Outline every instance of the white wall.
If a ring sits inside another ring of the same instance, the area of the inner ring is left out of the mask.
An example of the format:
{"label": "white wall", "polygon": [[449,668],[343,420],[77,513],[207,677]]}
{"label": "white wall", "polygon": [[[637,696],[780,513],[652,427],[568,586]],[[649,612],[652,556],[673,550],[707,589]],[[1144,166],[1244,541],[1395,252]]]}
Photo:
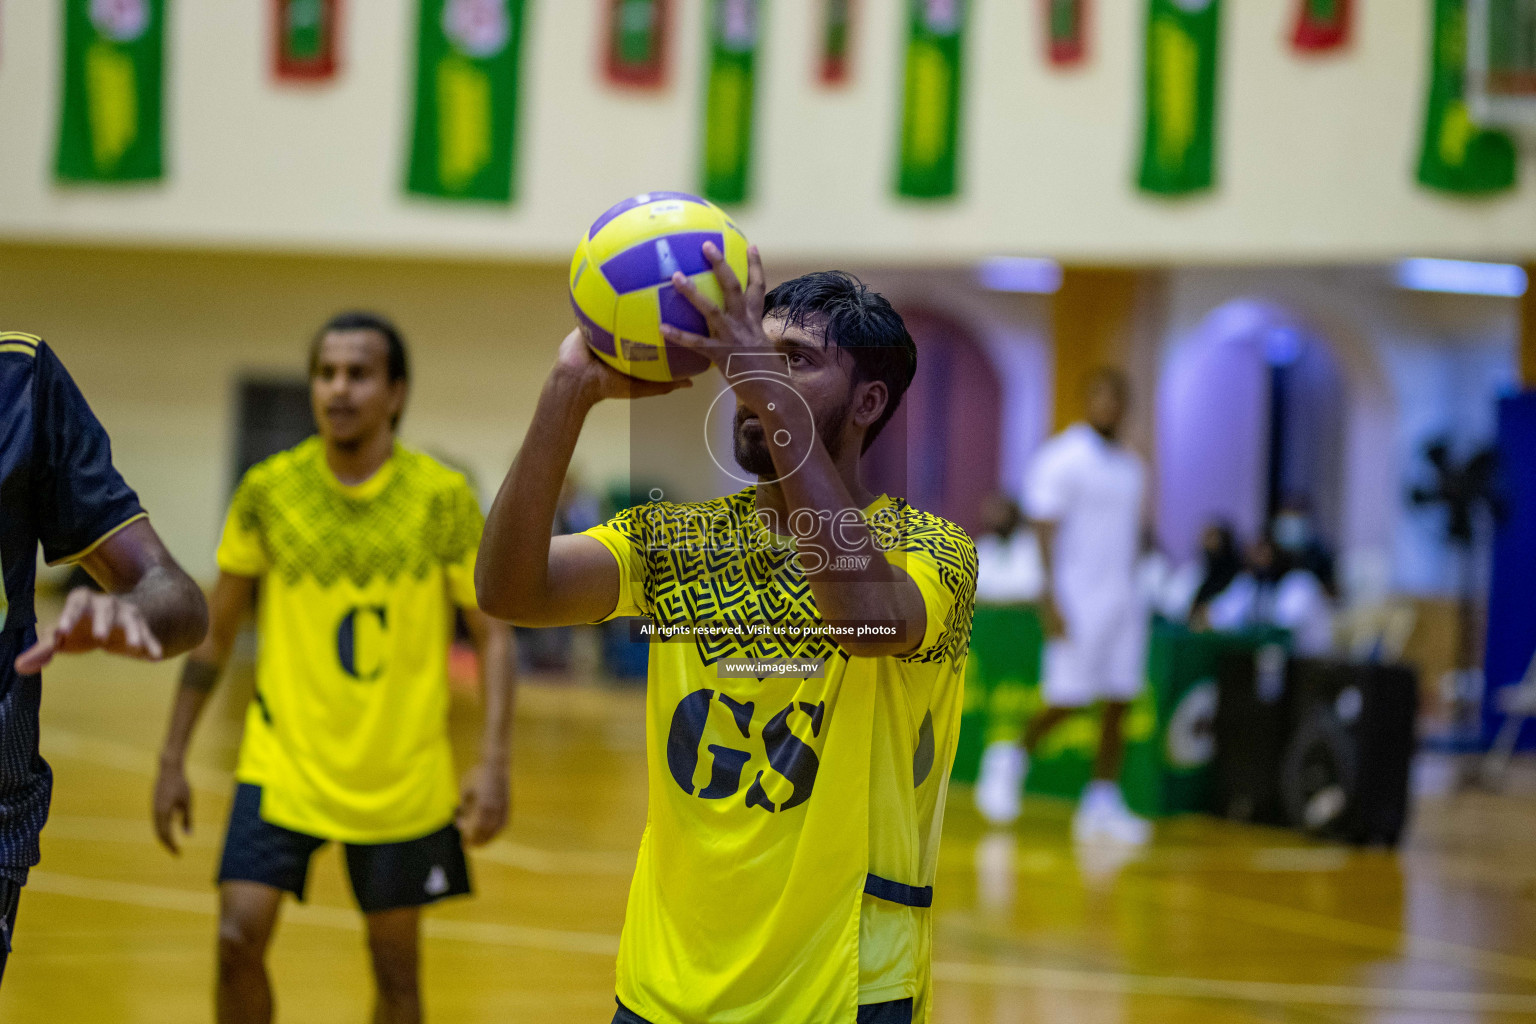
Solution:
{"label": "white wall", "polygon": [[[743,226],[772,260],[960,261],[995,252],[1032,252],[1081,261],[1345,260],[1423,253],[1536,256],[1536,185],[1492,201],[1457,201],[1429,194],[1412,183],[1427,65],[1429,2],[1390,0],[1360,4],[1357,42],[1343,55],[1307,60],[1290,52],[1285,36],[1294,3],[1235,0],[1227,3],[1220,134],[1222,187],[1210,197],[1172,202],[1140,197],[1130,185],[1139,148],[1142,2],[1111,0],[1095,4],[1091,64],[1081,72],[1052,73],[1041,56],[1039,4],[1020,0],[973,0],[963,198],[935,205],[898,202],[890,197],[903,3],[863,2],[853,88],[826,93],[814,81],[815,2],[769,4],[758,140],[758,201],[740,212]],[[0,237],[362,252],[402,252],[563,259],[583,227],[612,200],[643,190],[696,184],[702,2],[681,0],[673,85],[658,96],[619,95],[598,83],[598,3],[591,0],[534,0],[530,3],[519,201],[513,208],[449,206],[401,197],[414,14],[410,0],[373,0],[348,4],[343,75],[335,85],[312,89],[274,86],[267,71],[266,3],[172,3],[169,180],[150,187],[59,189],[49,180],[58,102],[59,4],[30,0],[5,4],[0,83]]]}

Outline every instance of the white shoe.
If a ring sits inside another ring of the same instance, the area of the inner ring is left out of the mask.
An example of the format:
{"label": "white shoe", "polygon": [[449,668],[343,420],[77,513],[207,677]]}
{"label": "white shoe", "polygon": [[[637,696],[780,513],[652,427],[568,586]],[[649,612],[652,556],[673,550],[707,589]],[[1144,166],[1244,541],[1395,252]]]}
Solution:
{"label": "white shoe", "polygon": [[1117,785],[1100,786],[1094,783],[1079,805],[1073,820],[1073,835],[1075,842],[1082,844],[1104,843],[1135,847],[1146,845],[1152,837],[1152,823],[1134,814],[1126,807]]}
{"label": "white shoe", "polygon": [[1010,825],[1020,816],[1023,785],[1028,770],[1028,757],[1020,745],[1007,741],[998,741],[989,745],[984,752],[973,796],[976,808],[983,818],[993,825]]}

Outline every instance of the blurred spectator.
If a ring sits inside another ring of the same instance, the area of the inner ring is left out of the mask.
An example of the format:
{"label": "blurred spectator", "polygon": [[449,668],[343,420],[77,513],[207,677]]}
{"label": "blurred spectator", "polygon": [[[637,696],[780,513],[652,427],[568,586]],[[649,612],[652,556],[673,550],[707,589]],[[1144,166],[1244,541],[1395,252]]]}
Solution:
{"label": "blurred spectator", "polygon": [[1218,521],[1205,526],[1201,536],[1201,550],[1199,558],[1180,571],[1185,575],[1180,584],[1186,597],[1180,617],[1196,628],[1208,627],[1207,615],[1210,603],[1233,583],[1244,567],[1235,533],[1229,523]]}
{"label": "blurred spectator", "polygon": [[1232,631],[1259,626],[1274,626],[1290,631],[1294,653],[1305,656],[1329,655],[1333,648],[1333,610],[1328,594],[1314,573],[1291,562],[1289,555],[1271,539],[1265,537],[1250,547],[1245,571],[1237,575],[1227,587],[1210,601],[1205,617],[1212,629]]}
{"label": "blurred spectator", "polygon": [[557,507],[554,528],[556,535],[580,533],[601,523],[604,519],[601,501],[597,494],[584,486],[578,474],[573,470],[567,476],[563,484]]}
{"label": "blurred spectator", "polygon": [[983,500],[981,511],[983,532],[975,541],[978,562],[977,601],[990,604],[1018,604],[1038,601],[1044,589],[1044,569],[1037,535],[1028,525],[1018,504],[1005,494],[996,493]]}
{"label": "blurred spectator", "polygon": [[1337,588],[1334,556],[1319,535],[1308,499],[1300,495],[1290,495],[1279,507],[1271,525],[1271,534],[1277,546],[1288,556],[1291,565],[1308,570],[1322,586],[1330,598],[1337,598]]}

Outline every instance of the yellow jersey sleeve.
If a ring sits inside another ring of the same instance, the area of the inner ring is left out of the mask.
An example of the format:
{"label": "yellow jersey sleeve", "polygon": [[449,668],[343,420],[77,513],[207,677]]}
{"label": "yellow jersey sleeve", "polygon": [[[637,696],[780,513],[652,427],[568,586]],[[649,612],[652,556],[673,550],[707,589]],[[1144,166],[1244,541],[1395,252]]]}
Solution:
{"label": "yellow jersey sleeve", "polygon": [[646,569],[644,531],[644,517],[637,512],[643,505],[623,511],[608,521],[583,532],[604,545],[615,558],[619,572],[619,593],[614,611],[600,621],[621,617],[650,614],[650,605],[646,598]]}
{"label": "yellow jersey sleeve", "polygon": [[463,608],[478,608],[474,579],[475,563],[485,520],[477,498],[466,480],[460,475],[449,495],[445,533],[450,539],[443,553],[444,565],[451,599],[456,606]]}
{"label": "yellow jersey sleeve", "polygon": [[263,541],[260,516],[261,486],[248,473],[237,488],[226,518],[216,556],[217,565],[221,571],[234,575],[249,577],[259,577],[265,574],[271,566],[267,549]]}
{"label": "yellow jersey sleeve", "polygon": [[921,645],[900,660],[912,662],[956,661],[967,653],[974,609],[977,566],[974,545],[964,531],[937,517],[920,515],[903,524],[907,534],[900,546],[884,553],[888,561],[905,572],[917,585],[925,605],[925,630]]}

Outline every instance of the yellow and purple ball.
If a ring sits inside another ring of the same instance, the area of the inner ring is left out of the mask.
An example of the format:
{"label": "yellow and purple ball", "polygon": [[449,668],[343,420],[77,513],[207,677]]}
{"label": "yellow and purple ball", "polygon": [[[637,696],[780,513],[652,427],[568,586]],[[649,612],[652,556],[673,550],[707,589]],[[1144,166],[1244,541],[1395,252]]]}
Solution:
{"label": "yellow and purple ball", "polygon": [[748,265],[748,242],[725,211],[701,198],[681,192],[654,192],[638,195],[613,206],[594,223],[575,250],[569,277],[571,303],[589,346],[601,359],[625,374],[645,380],[668,381],[693,376],[708,368],[708,359],[689,349],[668,343],[659,332],[663,323],[701,335],[709,333],[705,320],[672,283],[673,274],[681,270],[704,296],[719,304],[723,295],[701,248],[706,241],[714,243],[745,288]]}

